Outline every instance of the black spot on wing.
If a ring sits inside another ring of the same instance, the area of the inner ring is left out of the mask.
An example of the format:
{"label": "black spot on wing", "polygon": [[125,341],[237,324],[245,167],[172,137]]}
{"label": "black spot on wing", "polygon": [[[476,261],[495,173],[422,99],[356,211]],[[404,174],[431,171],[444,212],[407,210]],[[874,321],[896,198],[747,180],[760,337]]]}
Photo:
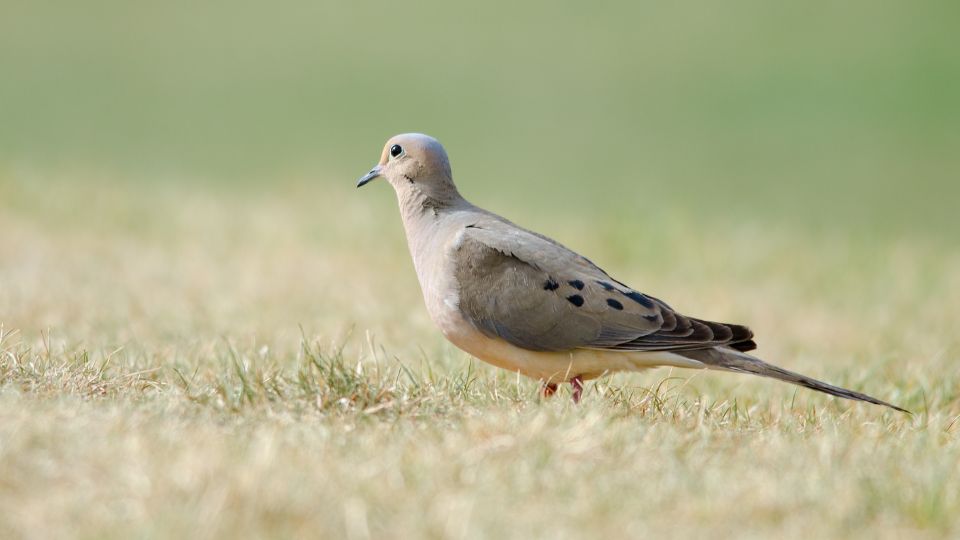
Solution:
{"label": "black spot on wing", "polygon": [[597,280],[596,283],[600,285],[606,291],[613,291],[615,288],[611,283],[604,281]]}
{"label": "black spot on wing", "polygon": [[567,300],[573,304],[574,305],[578,307],[582,306],[584,303],[584,299],[582,296],[574,294],[576,295],[567,296]]}
{"label": "black spot on wing", "polygon": [[583,281],[579,280],[570,280],[572,281],[568,281],[568,284],[578,290],[583,290],[583,289],[585,285]]}
{"label": "black spot on wing", "polygon": [[616,300],[611,298],[607,298],[606,302],[610,307],[616,310],[623,310],[624,308],[623,304]]}
{"label": "black spot on wing", "polygon": [[628,293],[621,293],[627,297],[641,305],[647,308],[654,308],[654,302],[649,298],[641,293],[635,291],[631,291]]}
{"label": "black spot on wing", "polygon": [[647,320],[652,322],[656,322],[661,321],[661,319],[660,315],[656,314],[653,314],[649,315],[643,315],[642,317]]}
{"label": "black spot on wing", "polygon": [[543,288],[544,290],[551,291],[555,290],[559,287],[559,283],[554,280],[551,278],[544,283]]}

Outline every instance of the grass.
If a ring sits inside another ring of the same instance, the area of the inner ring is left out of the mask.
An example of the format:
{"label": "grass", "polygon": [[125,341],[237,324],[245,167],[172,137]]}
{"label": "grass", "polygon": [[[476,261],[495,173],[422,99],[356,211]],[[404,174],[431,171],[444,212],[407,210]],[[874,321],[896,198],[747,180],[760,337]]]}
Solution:
{"label": "grass", "polygon": [[[0,31],[0,537],[348,537],[612,537],[953,538],[960,536],[957,470],[960,426],[960,249],[955,201],[960,200],[960,64],[956,50],[956,3],[936,1],[881,5],[866,1],[781,5],[751,0],[723,3],[594,3],[590,7],[504,1],[456,7],[449,3],[171,2],[156,5],[100,0],[80,4],[4,1]],[[589,385],[582,405],[572,406],[566,388],[553,400],[541,400],[535,383],[476,362],[443,341],[425,314],[392,195],[384,184],[353,190],[389,135],[417,130],[439,137],[451,153],[457,181],[467,198],[580,251],[621,279],[694,316],[750,324],[767,361],[910,408],[913,417],[743,375],[662,370],[606,378]]]}
{"label": "grass", "polygon": [[915,419],[867,408],[798,406],[786,400],[744,405],[686,394],[669,379],[649,390],[599,383],[585,405],[577,408],[564,400],[539,401],[534,386],[490,373],[417,374],[377,362],[359,365],[336,351],[324,355],[307,342],[296,358],[281,359],[224,345],[216,356],[193,359],[204,367],[185,374],[183,363],[153,369],[72,351],[52,354],[4,344],[3,492],[16,511],[7,514],[3,529],[11,535],[150,536],[196,535],[201,536],[488,536],[646,534],[698,535],[703,529],[722,534],[852,536],[953,535],[958,498],[952,478],[957,456],[955,416],[925,414]]}
{"label": "grass", "polygon": [[[0,262],[0,506],[0,535],[7,537],[331,536],[346,537],[700,536],[710,534],[756,537],[949,537],[957,535],[960,402],[955,309],[960,299],[960,258],[929,242],[888,239],[882,242],[725,222],[704,231],[681,218],[652,242],[622,242],[623,229],[643,230],[659,217],[616,216],[587,224],[574,219],[546,229],[570,244],[584,244],[599,263],[694,314],[750,322],[758,332],[763,355],[782,365],[879,396],[912,409],[914,417],[836,399],[775,382],[734,375],[663,370],[611,377],[590,385],[582,406],[572,406],[566,393],[542,401],[534,383],[475,362],[443,342],[426,318],[385,185],[367,194],[288,180],[267,191],[231,191],[178,184],[148,187],[96,178],[31,182],[8,176],[2,195]],[[339,212],[316,212],[321,196],[337,202]],[[588,245],[584,230],[604,240]]]}

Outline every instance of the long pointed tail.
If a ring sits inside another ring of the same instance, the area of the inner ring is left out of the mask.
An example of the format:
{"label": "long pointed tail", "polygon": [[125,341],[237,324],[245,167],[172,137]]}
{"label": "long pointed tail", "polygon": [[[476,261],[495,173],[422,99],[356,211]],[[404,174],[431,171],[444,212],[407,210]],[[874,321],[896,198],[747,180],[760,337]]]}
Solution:
{"label": "long pointed tail", "polygon": [[910,411],[864,394],[851,390],[829,384],[767,363],[751,355],[726,347],[717,348],[676,352],[686,357],[697,360],[705,364],[708,369],[716,369],[751,374],[776,379],[795,384],[832,395],[852,400],[856,400],[884,406],[912,415]]}

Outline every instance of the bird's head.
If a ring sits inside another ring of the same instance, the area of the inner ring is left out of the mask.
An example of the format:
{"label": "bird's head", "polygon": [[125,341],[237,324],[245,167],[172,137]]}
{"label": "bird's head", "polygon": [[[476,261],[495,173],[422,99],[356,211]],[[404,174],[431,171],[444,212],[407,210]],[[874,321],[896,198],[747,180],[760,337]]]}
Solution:
{"label": "bird's head", "polygon": [[447,154],[442,145],[432,137],[417,133],[408,133],[392,137],[385,144],[378,164],[358,180],[357,187],[361,187],[379,177],[383,177],[392,185],[399,195],[413,191],[418,192],[435,199],[442,199],[456,193],[452,178],[452,173]]}

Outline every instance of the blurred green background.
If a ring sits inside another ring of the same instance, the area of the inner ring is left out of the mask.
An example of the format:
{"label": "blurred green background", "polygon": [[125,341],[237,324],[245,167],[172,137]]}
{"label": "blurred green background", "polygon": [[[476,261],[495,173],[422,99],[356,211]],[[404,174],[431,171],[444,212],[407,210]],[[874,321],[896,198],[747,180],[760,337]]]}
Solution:
{"label": "blurred green background", "polygon": [[[651,537],[860,538],[960,538],[958,475],[960,419],[960,1],[940,2],[439,2],[0,0],[0,509],[0,538],[244,537]],[[570,407],[568,397],[539,402],[537,383],[474,361],[445,341],[425,312],[392,192],[383,182],[356,191],[355,180],[376,162],[389,135],[425,131],[444,142],[465,197],[582,252],[617,278],[694,316],[751,325],[766,360],[915,410],[909,418],[754,377],[664,369],[592,382],[582,407]],[[333,352],[332,369],[310,361],[302,341]]]}
{"label": "blurred green background", "polygon": [[188,181],[261,190],[289,180],[348,186],[377,159],[384,139],[398,132],[421,131],[436,136],[448,147],[462,192],[486,206],[547,216],[582,208],[614,218],[647,211],[682,212],[705,224],[715,220],[755,220],[823,231],[842,228],[851,234],[913,236],[951,243],[957,239],[960,168],[960,52],[957,35],[960,7],[956,2],[594,2],[234,2],[129,2],[105,0],[83,2],[2,0],[0,20],[0,182],[15,181],[28,171],[65,175],[78,170],[136,182]]}

